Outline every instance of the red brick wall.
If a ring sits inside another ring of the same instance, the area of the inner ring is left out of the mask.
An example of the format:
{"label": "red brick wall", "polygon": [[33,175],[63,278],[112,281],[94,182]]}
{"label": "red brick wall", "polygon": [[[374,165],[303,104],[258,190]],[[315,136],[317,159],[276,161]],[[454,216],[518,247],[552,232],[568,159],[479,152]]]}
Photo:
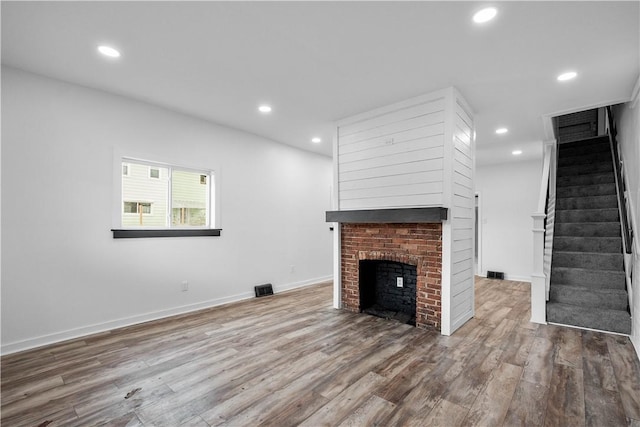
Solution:
{"label": "red brick wall", "polygon": [[386,260],[399,262],[417,266],[416,326],[421,328],[441,330],[441,297],[442,223],[387,224],[348,224],[342,224],[341,231],[342,307],[350,311],[360,312],[359,291],[359,260]]}

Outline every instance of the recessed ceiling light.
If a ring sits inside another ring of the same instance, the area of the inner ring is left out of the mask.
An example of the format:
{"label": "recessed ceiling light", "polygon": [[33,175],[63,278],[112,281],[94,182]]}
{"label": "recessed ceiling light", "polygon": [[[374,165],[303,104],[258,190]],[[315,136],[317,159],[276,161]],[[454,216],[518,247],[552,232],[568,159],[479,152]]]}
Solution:
{"label": "recessed ceiling light", "polygon": [[508,129],[506,128],[499,128],[495,130],[495,133],[498,134],[504,134],[508,132]]}
{"label": "recessed ceiling light", "polygon": [[514,150],[513,152],[512,150],[512,155],[521,155],[523,153],[522,150]]}
{"label": "recessed ceiling light", "polygon": [[310,140],[314,143],[318,143],[322,142],[322,139],[318,137],[315,137]]}
{"label": "recessed ceiling light", "polygon": [[121,56],[120,52],[114,48],[109,46],[103,45],[102,45],[98,47],[98,51],[105,56],[107,56],[113,58],[117,58]]}
{"label": "recessed ceiling light", "polygon": [[567,72],[560,75],[557,78],[558,81],[565,81],[570,80],[576,77],[577,75],[577,73],[573,71],[569,72]]}
{"label": "recessed ceiling light", "polygon": [[268,105],[263,105],[259,106],[258,110],[263,113],[269,113],[272,111],[272,107]]}
{"label": "recessed ceiling light", "polygon": [[481,10],[475,13],[473,17],[473,21],[477,23],[484,23],[489,21],[495,17],[497,13],[497,9],[493,8],[494,7],[490,7]]}

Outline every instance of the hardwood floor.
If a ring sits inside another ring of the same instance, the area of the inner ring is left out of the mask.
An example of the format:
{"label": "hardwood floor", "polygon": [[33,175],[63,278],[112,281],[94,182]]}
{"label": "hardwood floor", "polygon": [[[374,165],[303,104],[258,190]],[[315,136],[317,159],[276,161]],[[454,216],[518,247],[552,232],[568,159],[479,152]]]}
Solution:
{"label": "hardwood floor", "polygon": [[287,426],[291,425],[312,426],[481,426],[581,426],[640,426],[640,364],[628,338],[554,326],[530,324],[528,283],[478,279],[476,283],[476,317],[450,337],[361,314],[332,309],[330,283],[113,331],[2,358],[1,419],[4,426],[82,426],[99,425],[122,426]]}

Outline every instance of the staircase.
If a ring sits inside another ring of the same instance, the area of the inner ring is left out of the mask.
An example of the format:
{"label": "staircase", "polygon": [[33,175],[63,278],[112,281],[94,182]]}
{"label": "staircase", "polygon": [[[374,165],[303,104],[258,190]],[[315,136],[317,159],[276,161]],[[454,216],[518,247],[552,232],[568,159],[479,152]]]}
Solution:
{"label": "staircase", "polygon": [[608,137],[604,136],[559,145],[555,223],[549,300],[546,307],[548,322],[626,334],[631,334],[631,325],[623,264],[621,229],[618,210],[613,164]]}

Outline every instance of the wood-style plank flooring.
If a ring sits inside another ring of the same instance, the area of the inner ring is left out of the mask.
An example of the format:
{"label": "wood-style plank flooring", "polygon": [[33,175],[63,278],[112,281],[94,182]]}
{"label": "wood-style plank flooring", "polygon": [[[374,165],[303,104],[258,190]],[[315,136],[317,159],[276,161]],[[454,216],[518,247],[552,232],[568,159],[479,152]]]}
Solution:
{"label": "wood-style plank flooring", "polygon": [[355,314],[331,308],[331,284],[326,284],[139,325],[1,358],[1,420],[3,426],[89,426],[219,426],[374,426],[520,426],[640,426],[640,364],[628,338],[555,326],[541,326],[529,322],[529,283],[477,279],[476,284],[476,317],[450,337],[362,314]]}

